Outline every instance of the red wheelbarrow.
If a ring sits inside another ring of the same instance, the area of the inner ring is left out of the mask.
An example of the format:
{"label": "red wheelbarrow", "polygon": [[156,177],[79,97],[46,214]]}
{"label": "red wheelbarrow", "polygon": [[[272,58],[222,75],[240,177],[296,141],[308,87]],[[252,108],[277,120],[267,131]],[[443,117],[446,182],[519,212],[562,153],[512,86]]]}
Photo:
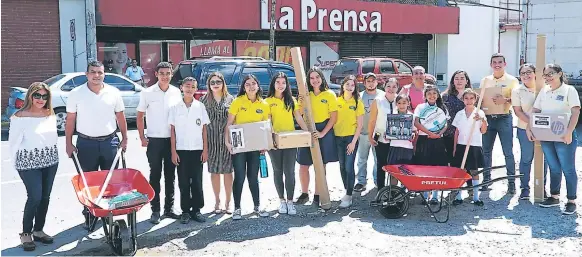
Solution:
{"label": "red wheelbarrow", "polygon": [[[464,170],[456,167],[440,166],[408,165],[387,165],[382,168],[402,183],[403,187],[397,186],[390,183],[379,191],[375,199],[370,205],[378,208],[379,212],[385,217],[391,219],[395,219],[400,218],[407,213],[409,206],[410,196],[418,192],[429,211],[438,223],[446,223],[449,219],[450,205],[445,197],[441,193],[441,200],[439,205],[434,211],[422,193],[435,190],[442,191],[451,191],[451,196],[464,190],[471,190],[475,187],[479,187],[487,185],[503,180],[511,178],[517,178],[523,175],[513,175],[497,178],[483,183],[476,186],[463,187],[463,184],[474,176],[484,172],[505,167],[506,166],[497,166],[481,170],[471,175]],[[447,210],[446,219],[439,219],[436,214],[441,211],[443,204],[446,205]],[[389,176],[389,180],[393,179]]]}
{"label": "red wheelbarrow", "polygon": [[[121,159],[122,169],[114,169],[102,171],[95,171],[84,173],[80,168],[76,154],[72,157],[78,173],[71,180],[77,197],[79,201],[85,208],[84,214],[86,219],[86,227],[89,232],[94,230],[98,220],[102,219],[106,240],[116,255],[135,255],[137,248],[136,214],[142,207],[153,199],[155,193],[147,180],[140,171],[133,169],[127,169],[124,154],[120,149],[113,163],[116,164],[121,154]],[[96,201],[91,197],[98,195],[106,199],[131,191],[136,191],[148,197],[147,202],[123,207],[110,210],[101,208],[95,203],[100,201]],[[127,215],[127,223],[123,218],[114,220],[115,216]]]}

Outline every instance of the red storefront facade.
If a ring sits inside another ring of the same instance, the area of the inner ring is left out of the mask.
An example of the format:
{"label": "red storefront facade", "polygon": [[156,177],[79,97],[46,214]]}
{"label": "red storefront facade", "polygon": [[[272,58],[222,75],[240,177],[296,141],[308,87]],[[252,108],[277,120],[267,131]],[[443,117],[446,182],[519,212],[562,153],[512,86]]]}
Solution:
{"label": "red storefront facade", "polygon": [[[270,4],[268,0],[169,0],[165,1],[153,0],[96,0],[98,56],[103,61],[113,60],[114,66],[121,73],[132,59],[137,59],[148,75],[153,76],[152,68],[161,60],[170,60],[175,63],[188,58],[219,55],[226,56],[246,55],[268,57],[269,21]],[[459,9],[455,7],[442,7],[431,5],[416,5],[348,0],[278,0],[276,7],[276,60],[290,62],[289,48],[301,46],[306,66],[318,65],[330,71],[336,60],[344,56],[387,56],[403,59],[413,65],[427,65],[428,51],[428,42],[434,34],[457,34],[459,30]]]}

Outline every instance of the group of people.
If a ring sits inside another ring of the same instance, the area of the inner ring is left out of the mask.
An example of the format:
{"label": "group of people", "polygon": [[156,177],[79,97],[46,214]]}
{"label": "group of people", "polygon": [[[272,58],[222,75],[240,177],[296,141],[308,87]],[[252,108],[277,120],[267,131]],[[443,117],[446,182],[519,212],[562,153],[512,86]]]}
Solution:
{"label": "group of people", "polygon": [[[487,115],[476,107],[480,95],[472,87],[466,71],[456,71],[452,76],[448,88],[441,94],[436,86],[425,83],[425,69],[419,66],[413,68],[413,84],[401,86],[396,79],[388,79],[379,90],[376,75],[371,73],[364,75],[364,91],[359,94],[357,78],[351,75],[342,80],[339,97],[330,90],[322,71],[315,66],[307,72],[306,82],[316,129],[311,135],[319,141],[323,163],[339,162],[345,193],[338,207],[346,208],[352,205],[352,193],[366,190],[368,157],[371,148],[374,158],[374,181],[378,190],[386,186],[386,173],[380,168],[389,164],[413,164],[461,167],[466,148],[468,152],[463,168],[469,172],[491,167],[493,143],[499,134],[509,176],[514,174],[512,107],[519,120],[517,134],[521,149],[519,168],[522,174],[520,199],[529,199],[529,181],[535,138],[531,131],[530,115],[535,112],[569,114],[570,120],[562,142],[541,142],[545,158],[550,171],[550,192],[541,207],[558,206],[562,175],[566,178],[567,200],[563,214],[573,214],[576,209],[577,176],[574,165],[577,140],[575,129],[580,109],[580,101],[574,88],[566,84],[560,66],[550,63],[542,69],[546,84],[536,98],[535,67],[530,64],[523,64],[519,70],[522,83],[505,72],[505,58],[500,53],[490,57],[493,74],[482,79],[481,86],[502,87],[502,94],[494,97],[495,104],[505,106],[505,114]],[[236,96],[229,95],[223,74],[216,72],[210,74],[205,82],[210,90],[199,101],[194,98],[199,82],[193,77],[184,78],[179,87],[171,85],[172,65],[162,61],[156,68],[157,83],[142,91],[137,109],[137,127],[150,167],[149,181],[156,194],[150,205],[153,211],[150,221],[156,224],[163,218],[179,219],[183,224],[193,220],[204,223],[203,166],[206,162],[214,194],[214,213],[232,214],[233,220],[242,219],[241,200],[244,182],[247,178],[255,213],[263,218],[269,215],[261,206],[258,178],[260,156],[269,153],[275,186],[280,202],[278,213],[293,215],[297,213],[295,205],[309,202],[310,167],[313,163],[310,148],[268,150],[234,153],[228,129],[229,125],[271,121],[274,133],[295,130],[295,122],[303,130],[308,130],[303,118],[304,97],[293,98],[287,74],[277,72],[272,79],[265,99],[257,78],[251,74],[245,77]],[[23,108],[12,117],[9,137],[15,168],[25,184],[28,194],[20,237],[25,250],[34,250],[36,241],[50,243],[54,240],[43,231],[52,186],[58,164],[56,121],[51,104],[51,93],[47,84],[36,82],[29,87]],[[94,60],[87,65],[87,83],[72,90],[67,100],[66,151],[68,156],[76,155],[83,171],[105,170],[111,168],[118,149],[127,147],[127,126],[124,114],[124,106],[119,90],[103,82],[105,71],[102,63]],[[389,114],[405,114],[413,116],[412,137],[405,140],[388,138],[386,121]],[[174,186],[177,169],[181,215],[174,212]],[[294,202],[296,161],[299,165],[301,194]],[[425,192],[425,198],[432,204],[438,204],[438,192]],[[476,187],[472,192],[472,202],[479,207],[483,205]],[[162,174],[164,178],[165,199],[162,213],[160,195]],[[514,179],[509,179],[508,193],[514,194],[516,190]],[[476,186],[480,183],[478,175],[466,183]],[[463,204],[463,197],[458,194],[452,204]],[[313,205],[319,205],[319,195],[313,195]],[[485,173],[483,182],[491,181],[491,173]],[[220,196],[223,188],[226,196],[223,203]],[[72,138],[75,132],[78,136],[75,145]],[[231,195],[234,196],[234,211],[231,205]],[[488,186],[481,186],[481,191],[489,190]],[[121,138],[115,133],[119,127]],[[356,155],[358,171],[356,180]],[[399,182],[392,178],[392,185]],[[83,210],[87,219],[91,217]]]}

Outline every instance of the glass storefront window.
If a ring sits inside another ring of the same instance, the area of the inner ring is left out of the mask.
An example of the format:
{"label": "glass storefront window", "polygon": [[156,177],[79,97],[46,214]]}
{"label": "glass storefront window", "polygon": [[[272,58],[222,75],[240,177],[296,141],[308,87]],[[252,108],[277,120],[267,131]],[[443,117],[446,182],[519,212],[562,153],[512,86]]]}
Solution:
{"label": "glass storefront window", "polygon": [[136,58],[136,48],[135,44],[131,43],[122,43],[98,42],[97,46],[98,50],[98,54],[97,58],[104,64],[105,71],[109,73],[114,73],[122,75],[124,74],[127,67],[131,65],[131,61]]}
{"label": "glass storefront window", "polygon": [[232,47],[232,40],[192,40],[191,43],[190,55],[192,58],[201,57],[224,56],[233,56]]}
{"label": "glass storefront window", "polygon": [[139,64],[142,68],[145,74],[144,79],[145,84],[149,87],[157,82],[157,78],[155,76],[155,68],[160,61],[161,63],[161,41],[141,41],[139,46],[140,48],[140,60]]}
{"label": "glass storefront window", "polygon": [[185,44],[182,42],[168,42],[168,56],[169,54],[168,62],[172,62],[174,69],[178,64],[185,59]]}

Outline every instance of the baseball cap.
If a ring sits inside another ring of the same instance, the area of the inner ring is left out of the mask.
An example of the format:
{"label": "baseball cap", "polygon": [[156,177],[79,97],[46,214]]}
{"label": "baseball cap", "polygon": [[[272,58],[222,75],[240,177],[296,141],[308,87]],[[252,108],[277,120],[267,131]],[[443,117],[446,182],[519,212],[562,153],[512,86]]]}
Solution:
{"label": "baseball cap", "polygon": [[368,72],[370,73],[365,74],[364,79],[365,80],[371,77],[374,77],[372,78],[377,79],[376,75],[374,73]]}

